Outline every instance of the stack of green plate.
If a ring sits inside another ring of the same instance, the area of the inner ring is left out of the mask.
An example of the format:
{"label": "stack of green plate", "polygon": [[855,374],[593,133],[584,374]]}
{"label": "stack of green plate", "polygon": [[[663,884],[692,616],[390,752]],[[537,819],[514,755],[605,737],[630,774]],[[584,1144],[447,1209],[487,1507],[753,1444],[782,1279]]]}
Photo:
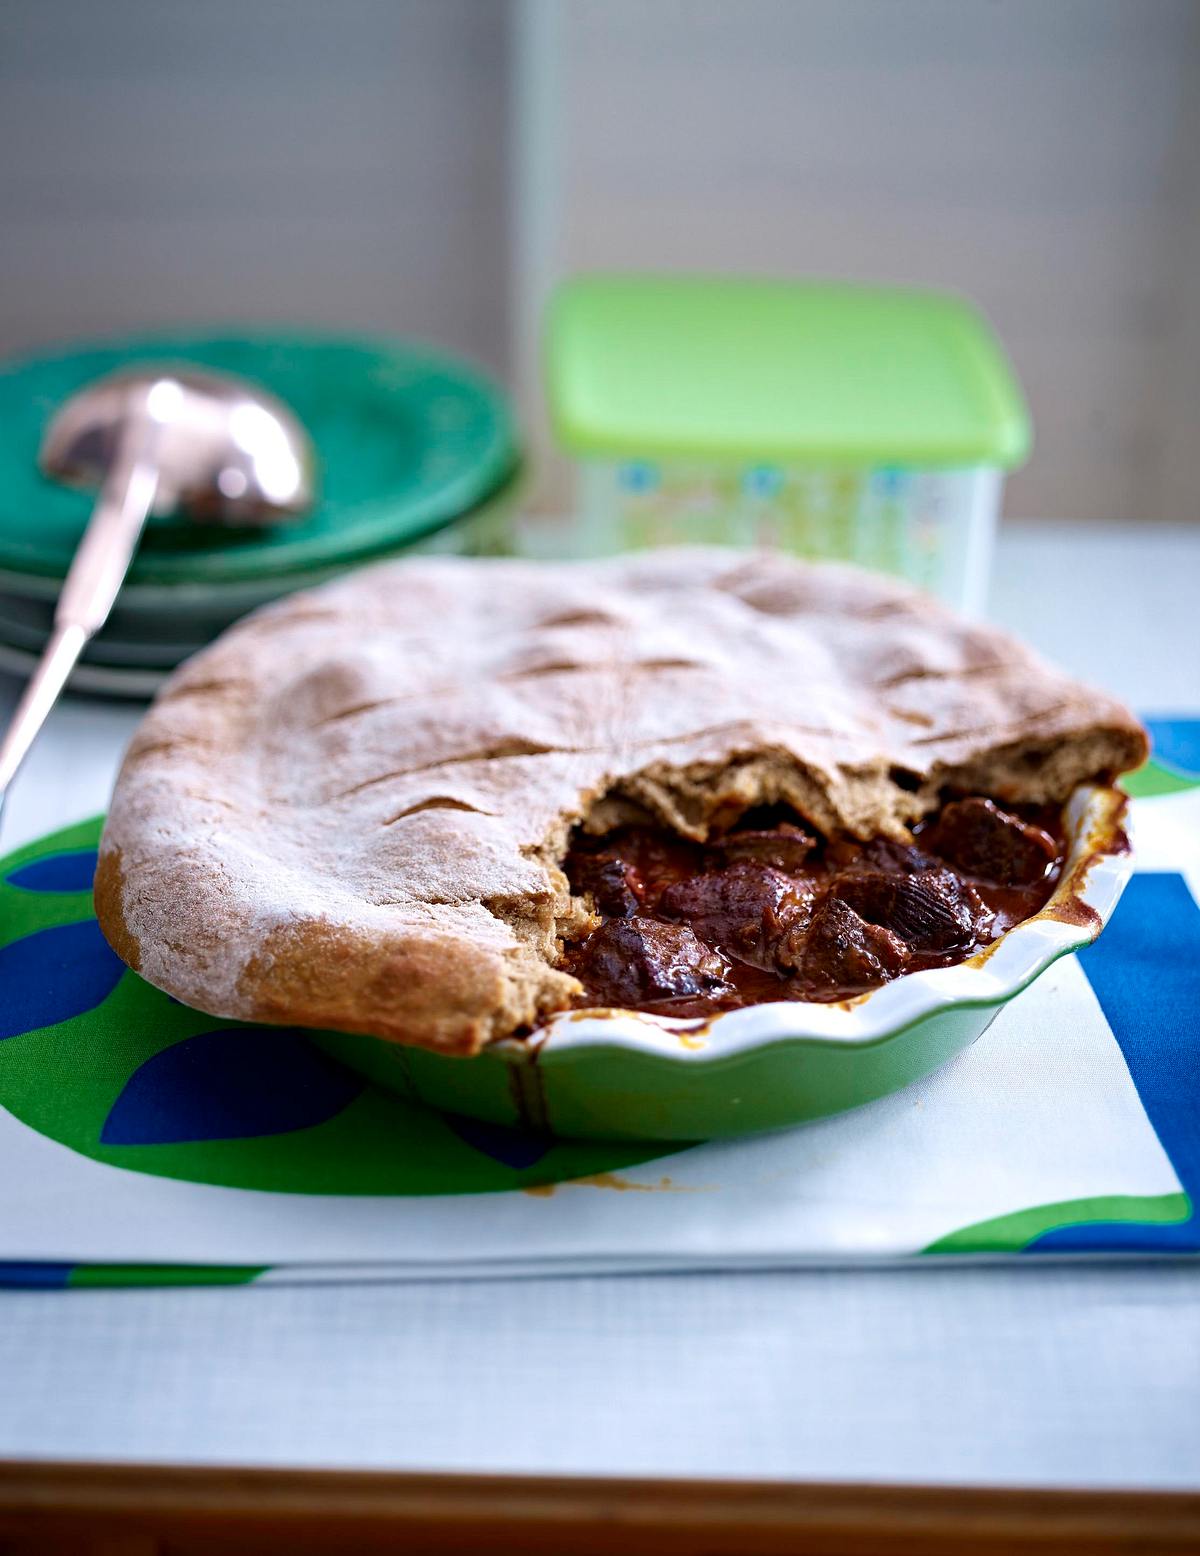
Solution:
{"label": "stack of green plate", "polygon": [[177,520],[152,520],[110,621],[88,648],[72,683],[79,689],[137,696],[150,694],[172,668],[247,610],[361,562],[415,549],[477,552],[505,549],[519,462],[511,415],[503,394],[476,370],[458,360],[398,342],[296,332],[230,333],[123,339],[0,365],[0,668],[26,673],[46,640],[62,581],[94,500],[42,478],[36,456],[46,422],[67,396],[93,379],[132,365],[186,363],[226,371],[263,384],[292,408],[307,428],[317,449],[321,490],[314,512],[305,520],[266,531],[223,530]]}

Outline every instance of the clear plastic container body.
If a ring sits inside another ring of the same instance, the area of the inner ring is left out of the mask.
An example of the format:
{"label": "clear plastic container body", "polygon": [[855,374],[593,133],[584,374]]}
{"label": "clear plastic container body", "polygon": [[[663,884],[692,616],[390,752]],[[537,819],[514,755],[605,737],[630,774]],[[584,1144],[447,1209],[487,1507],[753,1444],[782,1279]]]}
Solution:
{"label": "clear plastic container body", "polygon": [[775,547],[807,558],[845,561],[899,575],[969,614],[980,614],[986,604],[992,549],[1003,484],[1002,471],[985,465],[956,469],[887,468],[840,470],[770,464],[726,465],[701,461],[585,459],[579,463],[580,497],[570,550],[589,557],[661,545],[696,543]]}

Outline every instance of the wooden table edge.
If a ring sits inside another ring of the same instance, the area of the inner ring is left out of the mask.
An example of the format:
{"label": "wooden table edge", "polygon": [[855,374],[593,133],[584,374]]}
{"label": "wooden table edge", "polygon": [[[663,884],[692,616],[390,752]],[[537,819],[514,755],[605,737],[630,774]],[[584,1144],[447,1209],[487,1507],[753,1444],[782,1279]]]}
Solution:
{"label": "wooden table edge", "polygon": [[855,1553],[998,1551],[1174,1552],[1200,1549],[1200,1493],[1111,1490],[441,1474],[0,1460],[0,1553],[119,1551],[130,1556],[165,1551],[177,1556],[214,1548],[224,1551],[369,1551],[401,1546],[405,1551],[570,1552],[698,1552],[744,1556],[787,1551]]}

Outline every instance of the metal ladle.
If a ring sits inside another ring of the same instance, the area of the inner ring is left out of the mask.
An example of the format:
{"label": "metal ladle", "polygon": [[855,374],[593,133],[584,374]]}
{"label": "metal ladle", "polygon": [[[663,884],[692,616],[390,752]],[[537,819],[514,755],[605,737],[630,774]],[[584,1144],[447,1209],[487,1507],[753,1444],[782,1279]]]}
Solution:
{"label": "metal ladle", "polygon": [[200,522],[257,527],[300,516],[312,505],[314,488],[312,449],[305,431],[287,408],[257,387],[225,375],[173,368],[126,371],[103,379],[74,394],[55,414],[43,438],[38,460],[44,473],[67,484],[100,488],[95,507],[72,561],[56,606],[52,633],[0,745],[0,804],[89,639],[103,626],[111,611],[150,514],[181,510]]}

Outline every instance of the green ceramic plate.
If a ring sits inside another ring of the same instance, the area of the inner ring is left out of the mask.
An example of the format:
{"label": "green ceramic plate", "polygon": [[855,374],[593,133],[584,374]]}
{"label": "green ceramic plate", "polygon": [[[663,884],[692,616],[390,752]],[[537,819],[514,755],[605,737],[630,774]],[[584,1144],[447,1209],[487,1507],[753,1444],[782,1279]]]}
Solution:
{"label": "green ceramic plate", "polygon": [[[125,585],[107,622],[85,653],[85,658],[108,643],[122,646],[149,645],[158,656],[156,663],[173,666],[251,610],[298,589],[314,587],[346,570],[340,564],[327,565],[223,584]],[[405,555],[438,551],[474,556],[506,553],[510,548],[513,513],[524,486],[518,474],[467,514],[423,539],[383,550],[368,559],[371,563]],[[0,572],[0,638],[27,650],[42,648],[50,635],[61,580]]]}
{"label": "green ceramic plate", "polygon": [[[119,666],[82,660],[72,670],[68,684],[70,690],[77,693],[137,701],[147,701],[153,697],[171,673],[170,669],[140,666]],[[26,681],[36,669],[40,655],[0,640],[0,673]]]}
{"label": "green ceramic plate", "polygon": [[513,429],[505,397],[484,375],[458,360],[400,343],[312,333],[232,331],[128,338],[25,359],[0,366],[0,565],[12,590],[21,578],[61,579],[91,510],[91,498],[42,479],[35,463],[42,432],[54,409],[74,390],[102,375],[139,363],[185,362],[234,373],[261,383],[291,406],[314,438],[321,470],[321,500],[310,519],[268,532],[214,532],[176,521],[154,519],[131,570],[130,585],[262,583],[284,574],[342,564],[427,537],[480,503],[510,476],[517,460]]}
{"label": "green ceramic plate", "polygon": [[1133,866],[1122,830],[1124,799],[1115,790],[1079,789],[1068,807],[1070,850],[1062,881],[1042,913],[1017,926],[984,953],[959,966],[909,975],[844,1005],[774,1003],[733,1011],[701,1024],[624,1011],[574,1012],[557,1017],[527,1042],[502,1042],[475,1059],[457,1060],[368,1037],[318,1033],[315,1040],[344,1062],[412,1100],[558,1136],[606,1139],[690,1139],[724,1137],[793,1125],[876,1100],[930,1073],[981,1036],[1000,1009],[1057,959],[1094,939],[1115,908]]}
{"label": "green ceramic plate", "polygon": [[[118,666],[144,666],[156,669],[172,668],[184,658],[205,645],[198,636],[181,634],[165,641],[140,634],[128,636],[107,629],[95,636],[85,647],[83,657],[85,662]],[[28,653],[39,654],[46,648],[50,631],[25,608],[28,603],[0,593],[0,642]]]}

